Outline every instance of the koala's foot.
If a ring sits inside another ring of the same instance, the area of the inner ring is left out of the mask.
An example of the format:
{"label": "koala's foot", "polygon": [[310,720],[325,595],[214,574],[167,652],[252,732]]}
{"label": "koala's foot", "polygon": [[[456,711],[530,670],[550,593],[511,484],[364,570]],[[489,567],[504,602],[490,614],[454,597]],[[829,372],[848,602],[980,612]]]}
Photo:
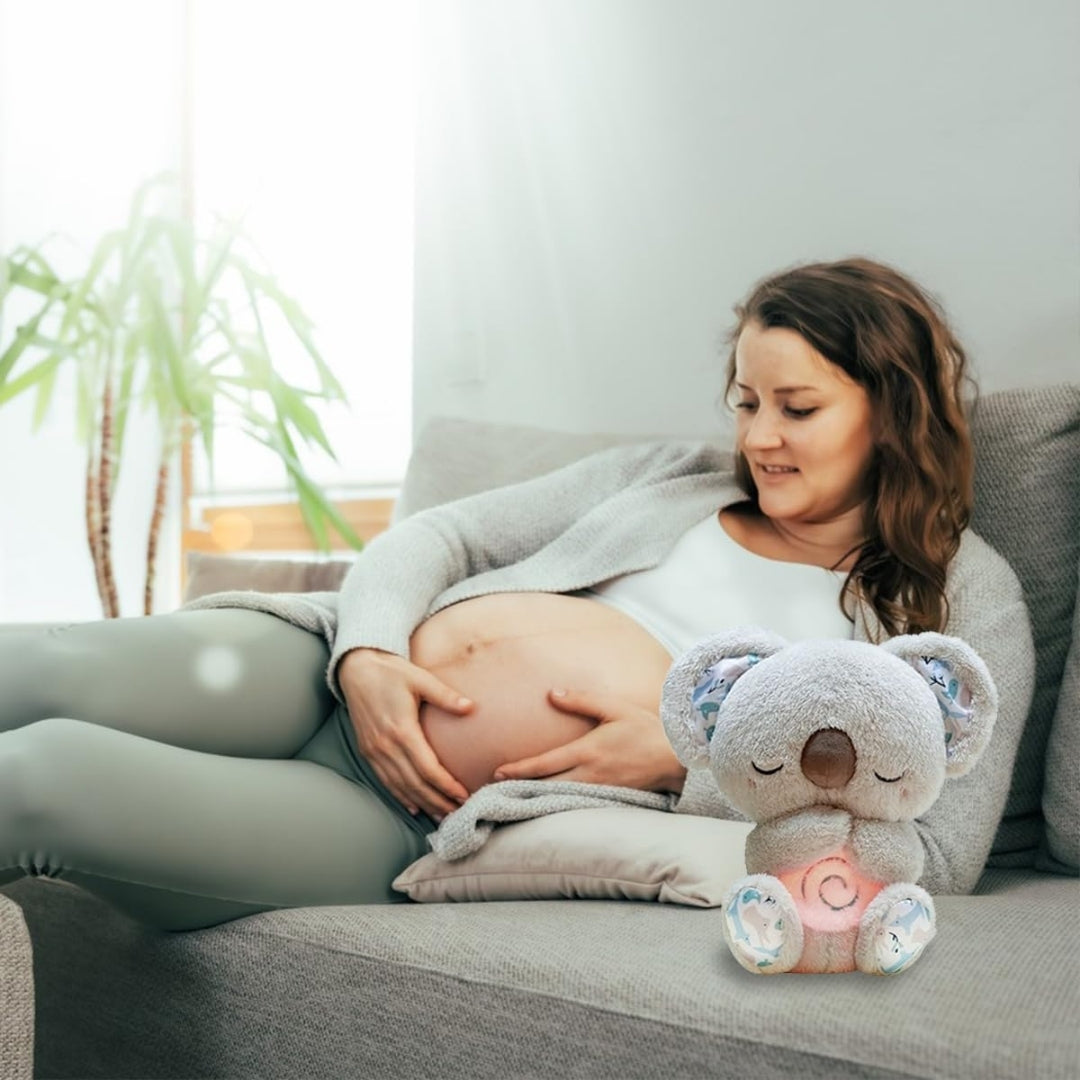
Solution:
{"label": "koala's foot", "polygon": [[803,949],[803,931],[796,907],[786,887],[775,876],[760,874],[741,879],[730,891],[724,905],[724,935],[730,950],[741,966],[754,973],[771,974],[788,972],[798,961]]}
{"label": "koala's foot", "polygon": [[897,883],[888,886],[875,897],[862,916],[856,946],[855,962],[859,970],[870,974],[887,975],[899,973],[912,965],[936,933],[936,915],[932,899],[926,891],[917,885]]}

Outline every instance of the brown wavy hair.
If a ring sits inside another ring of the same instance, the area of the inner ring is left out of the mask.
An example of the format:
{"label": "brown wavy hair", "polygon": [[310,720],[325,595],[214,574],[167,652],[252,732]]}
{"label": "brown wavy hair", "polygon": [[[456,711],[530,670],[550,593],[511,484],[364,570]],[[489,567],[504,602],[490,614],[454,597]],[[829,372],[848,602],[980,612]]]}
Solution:
{"label": "brown wavy hair", "polygon": [[[727,337],[729,351],[725,401],[730,402],[735,376],[735,346],[744,327],[751,321],[764,328],[782,327],[797,331],[812,347],[866,389],[872,407],[874,448],[870,479],[872,495],[864,517],[864,542],[843,557],[859,551],[841,592],[841,607],[848,619],[855,616],[847,601],[859,596],[871,606],[888,635],[944,630],[950,613],[945,590],[946,570],[969,523],[973,498],[973,448],[967,415],[978,394],[964,351],[951,330],[940,303],[899,271],[863,257],[797,266],[763,279],[734,310],[738,321]],[[735,480],[758,508],[758,494],[744,455],[736,453]],[[972,393],[969,404],[963,398],[965,381]]]}

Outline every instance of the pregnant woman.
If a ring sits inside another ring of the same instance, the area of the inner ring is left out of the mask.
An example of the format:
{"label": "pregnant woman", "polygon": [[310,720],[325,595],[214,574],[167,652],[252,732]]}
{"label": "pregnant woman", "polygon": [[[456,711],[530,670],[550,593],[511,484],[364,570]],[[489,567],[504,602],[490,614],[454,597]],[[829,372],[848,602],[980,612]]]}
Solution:
{"label": "pregnant woman", "polygon": [[982,655],[998,685],[1001,706],[992,745],[969,776],[952,784],[918,826],[927,853],[923,884],[932,891],[970,891],[983,865],[1007,796],[1012,763],[1031,692],[1034,653],[1020,585],[1005,561],[969,530],[973,462],[963,391],[966,358],[935,303],[902,274],[867,259],[795,267],[761,282],[735,310],[726,390],[737,417],[735,456],[704,442],[651,443],[607,450],[544,476],[417,513],[375,539],[357,558],[338,594],[219,593],[171,614],[0,636],[0,885],[24,874],[45,875],[84,887],[149,925],[183,931],[279,907],[392,901],[394,876],[428,850],[425,837],[476,788],[498,779],[551,778],[679,793],[677,812],[724,815],[707,773],[684,774],[657,718],[661,686],[673,657],[705,636],[736,624],[761,624],[792,639],[841,636],[877,641],[899,633],[938,630],[964,638]]}

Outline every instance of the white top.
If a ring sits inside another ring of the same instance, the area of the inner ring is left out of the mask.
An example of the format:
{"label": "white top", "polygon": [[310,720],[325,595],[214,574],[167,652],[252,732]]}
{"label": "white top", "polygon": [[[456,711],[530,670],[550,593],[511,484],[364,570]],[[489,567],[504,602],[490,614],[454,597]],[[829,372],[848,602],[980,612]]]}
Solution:
{"label": "white top", "polygon": [[733,539],[723,527],[716,512],[686,531],[661,563],[652,569],[626,573],[578,593],[619,609],[645,627],[675,658],[709,635],[740,625],[764,627],[792,641],[820,638],[853,638],[853,625],[840,609],[839,596],[847,573],[813,565],[775,560],[753,553]]}

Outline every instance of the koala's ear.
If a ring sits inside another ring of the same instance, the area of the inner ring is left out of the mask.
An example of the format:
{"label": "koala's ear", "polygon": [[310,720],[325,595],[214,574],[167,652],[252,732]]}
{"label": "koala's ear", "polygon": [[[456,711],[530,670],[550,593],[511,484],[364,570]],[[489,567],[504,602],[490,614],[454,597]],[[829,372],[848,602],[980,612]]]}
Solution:
{"label": "koala's ear", "polygon": [[681,764],[687,768],[708,764],[709,746],[723,703],[735,682],[761,660],[785,647],[787,643],[781,636],[757,627],[737,627],[706,639],[694,646],[673,663],[664,682],[661,698],[661,716],[666,733]]}
{"label": "koala's ear", "polygon": [[897,636],[879,646],[909,663],[924,680],[934,694],[942,714],[946,757],[946,775],[961,776],[971,768],[989,740],[997,714],[998,702],[996,687],[984,662],[967,643],[958,638],[929,632],[918,634]]}

